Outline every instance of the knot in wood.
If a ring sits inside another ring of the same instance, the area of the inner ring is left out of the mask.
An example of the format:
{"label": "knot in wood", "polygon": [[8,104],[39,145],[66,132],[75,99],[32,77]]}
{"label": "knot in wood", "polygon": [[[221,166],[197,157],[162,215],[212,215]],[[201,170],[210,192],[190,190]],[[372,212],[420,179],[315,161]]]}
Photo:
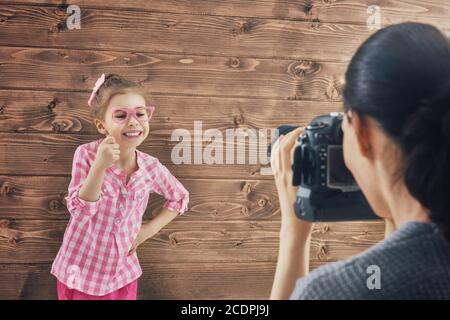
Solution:
{"label": "knot in wood", "polygon": [[328,249],[326,245],[324,244],[320,244],[318,249],[317,256],[320,259],[326,256],[328,252]]}
{"label": "knot in wood", "polygon": [[267,201],[266,199],[261,199],[259,200],[258,201],[258,206],[263,207],[266,205]]}
{"label": "knot in wood", "polygon": [[243,206],[241,209],[241,213],[246,216],[250,215],[249,214],[249,210],[247,206]]}
{"label": "knot in wood", "polygon": [[0,221],[0,228],[8,228],[10,224],[10,221],[5,219],[1,220]]}
{"label": "knot in wood", "polygon": [[11,189],[7,182],[6,182],[1,186],[0,190],[0,194],[3,195],[8,195],[11,190]]}
{"label": "knot in wood", "polygon": [[50,112],[53,112],[53,109],[57,106],[55,105],[59,102],[57,98],[56,97],[54,98],[48,103],[47,107]]}
{"label": "knot in wood", "polygon": [[175,237],[171,237],[170,240],[170,245],[171,247],[175,247],[176,246],[178,242]]}
{"label": "knot in wood", "polygon": [[18,239],[14,237],[10,237],[8,241],[10,245],[16,245],[18,241]]}
{"label": "knot in wood", "polygon": [[243,240],[238,240],[234,245],[235,249],[236,248],[242,245],[243,244]]}
{"label": "knot in wood", "polygon": [[49,202],[49,206],[50,210],[54,211],[59,209],[61,205],[60,206],[60,201],[56,200],[52,200]]}
{"label": "knot in wood", "polygon": [[293,75],[297,78],[302,79],[306,77],[308,75],[312,74],[318,70],[318,64],[312,61],[309,61],[305,60],[303,61],[295,62],[290,65],[289,69],[289,73]]}
{"label": "knot in wood", "polygon": [[250,194],[252,190],[252,187],[250,183],[246,182],[245,182],[243,186],[241,191],[247,193],[245,194]]}
{"label": "knot in wood", "polygon": [[238,22],[238,26],[232,30],[233,35],[236,36],[241,35],[241,34],[250,32],[250,31],[254,25],[255,24],[250,21],[240,21],[242,22]]}
{"label": "knot in wood", "polygon": [[309,2],[305,4],[304,7],[304,13],[307,15],[309,15],[311,12],[313,8],[313,4],[310,2]]}
{"label": "knot in wood", "polygon": [[64,132],[68,126],[64,121],[59,121],[61,122],[55,121],[53,121],[51,125],[52,125],[52,130],[55,132]]}
{"label": "knot in wood", "polygon": [[235,115],[234,118],[234,124],[237,125],[242,125],[244,122],[244,118],[242,114],[237,114],[239,115]]}
{"label": "knot in wood", "polygon": [[239,58],[235,57],[231,57],[230,59],[229,57],[228,63],[227,63],[229,67],[234,68],[239,68],[240,64],[240,62]]}

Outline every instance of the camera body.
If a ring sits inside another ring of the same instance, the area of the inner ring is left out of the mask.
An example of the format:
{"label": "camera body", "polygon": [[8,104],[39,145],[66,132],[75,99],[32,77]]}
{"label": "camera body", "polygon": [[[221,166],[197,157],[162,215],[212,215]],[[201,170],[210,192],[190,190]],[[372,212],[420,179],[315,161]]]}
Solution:
{"label": "camera body", "polygon": [[[298,218],[310,221],[343,221],[380,219],[374,213],[356,182],[353,176],[346,166],[344,161],[342,144],[343,140],[343,133],[342,129],[343,113],[339,112],[332,113],[314,118],[297,139],[294,149],[293,170],[293,186],[300,186],[295,203],[295,211]],[[288,133],[298,127],[283,125],[278,128],[277,133],[272,140],[272,144],[277,140],[279,135]],[[270,159],[270,146],[269,145],[268,154]]]}

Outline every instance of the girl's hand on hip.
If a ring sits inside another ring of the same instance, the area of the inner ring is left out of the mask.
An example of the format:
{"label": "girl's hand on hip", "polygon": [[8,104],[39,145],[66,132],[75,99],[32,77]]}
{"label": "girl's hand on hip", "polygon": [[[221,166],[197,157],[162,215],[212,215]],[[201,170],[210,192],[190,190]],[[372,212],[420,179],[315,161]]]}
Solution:
{"label": "girl's hand on hip", "polygon": [[148,228],[147,227],[146,228],[147,224],[143,224],[145,225],[142,225],[140,230],[130,249],[129,250],[128,255],[131,255],[135,253],[137,249],[138,246],[145,241],[150,238],[155,234],[151,233],[148,232],[150,232]]}

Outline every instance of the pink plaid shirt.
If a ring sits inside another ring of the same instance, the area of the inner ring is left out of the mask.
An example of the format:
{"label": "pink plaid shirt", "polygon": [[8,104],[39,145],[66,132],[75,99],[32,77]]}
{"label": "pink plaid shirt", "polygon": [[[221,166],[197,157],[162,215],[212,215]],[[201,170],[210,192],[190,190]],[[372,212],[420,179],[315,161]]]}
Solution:
{"label": "pink plaid shirt", "polygon": [[128,252],[139,231],[150,193],[155,192],[163,196],[167,199],[163,207],[182,214],[186,211],[189,199],[189,193],[158,159],[136,149],[138,170],[131,174],[128,184],[126,184],[126,173],[113,165],[107,169],[102,187],[100,198],[96,202],[85,201],[78,196],[78,192],[87,176],[102,138],[90,143],[81,145],[75,150],[72,172],[72,178],[69,185],[68,194],[65,199],[70,216],[61,247],[52,265],[51,272],[58,280],[73,289],[92,295],[104,295],[121,288],[141,276],[142,272],[136,252],[128,257]]}

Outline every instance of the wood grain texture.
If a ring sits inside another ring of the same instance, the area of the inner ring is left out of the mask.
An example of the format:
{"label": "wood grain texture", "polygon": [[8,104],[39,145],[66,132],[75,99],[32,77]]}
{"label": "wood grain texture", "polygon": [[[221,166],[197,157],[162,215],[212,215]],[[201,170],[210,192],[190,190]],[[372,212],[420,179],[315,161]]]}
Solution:
{"label": "wood grain texture", "polygon": [[[277,257],[279,230],[279,221],[199,221],[193,222],[182,216],[172,222],[151,239],[141,245],[138,250],[139,259],[143,261],[171,264],[221,262],[237,263],[246,262],[276,262]],[[23,220],[1,219],[0,224],[0,263],[51,263],[58,252],[67,222],[58,220]],[[315,224],[311,242],[311,260],[323,262],[335,261],[358,253],[382,239],[384,232],[383,222],[360,222],[325,224]]]}
{"label": "wood grain texture", "polygon": [[[227,171],[220,170],[223,165],[197,165],[181,166],[171,165],[171,150],[179,142],[170,138],[175,129],[187,129],[192,137],[202,138],[194,131],[194,121],[201,121],[203,135],[207,129],[219,129],[225,142],[227,130],[268,130],[260,132],[270,134],[270,130],[287,123],[304,126],[316,115],[341,110],[341,102],[328,102],[275,100],[240,98],[185,97],[167,96],[154,96],[152,102],[158,106],[150,128],[150,133],[140,150],[161,158],[164,163],[172,167],[177,174],[184,177],[240,177],[265,179],[269,177],[259,175],[260,165],[249,162],[250,150],[257,152],[256,147],[247,140],[242,144],[236,138],[235,143],[223,145],[223,160],[226,161],[225,151],[228,147],[236,149],[236,154],[244,154],[247,165],[227,164]],[[60,175],[69,174],[74,150],[80,144],[89,142],[100,138],[88,110],[84,103],[87,94],[81,93],[33,91],[0,90],[0,121],[5,124],[0,128],[0,173],[11,174],[30,174],[43,175],[47,172],[52,175]],[[264,141],[259,139],[261,150],[265,150]],[[209,145],[211,141],[204,141],[203,146]],[[29,162],[34,162],[35,166],[29,166]],[[15,148],[22,151],[11,152]],[[75,133],[80,135],[65,135]]]}
{"label": "wood grain texture", "polygon": [[[256,129],[273,129],[282,124],[290,123],[305,126],[316,115],[342,110],[342,101],[332,101],[288,100],[248,98],[228,98],[185,96],[153,95],[148,103],[156,105],[156,109],[151,124],[151,138],[156,137],[166,140],[170,140],[170,136],[173,131],[181,128],[189,130],[193,135],[194,121],[201,121],[203,131],[210,129],[217,129],[222,130],[243,128]],[[0,120],[2,124],[0,132],[11,133],[59,133],[98,134],[87,104],[89,93],[79,92],[57,92],[30,90],[0,90]]]}
{"label": "wood grain texture", "polygon": [[[275,264],[271,262],[233,263],[205,263],[199,264],[185,263],[181,266],[177,264],[167,265],[141,262],[141,266],[144,272],[138,283],[138,299],[267,299],[270,293],[271,283],[275,268]],[[23,299],[27,300],[38,299],[57,299],[56,286],[56,279],[50,274],[51,264],[0,264],[0,299]]]}
{"label": "wood grain texture", "polygon": [[130,51],[130,43],[133,43],[133,51],[148,52],[165,52],[201,55],[217,55],[255,57],[286,57],[306,59],[317,58],[336,61],[348,61],[356,47],[372,32],[364,25],[328,24],[281,20],[268,20],[254,18],[225,17],[201,15],[181,15],[177,14],[134,11],[84,9],[80,29],[67,29],[66,22],[68,16],[65,10],[55,7],[3,6],[2,11],[3,20],[0,41],[0,45],[6,45],[90,49]]}
{"label": "wood grain texture", "polygon": [[84,90],[89,93],[99,74],[106,73],[118,73],[127,78],[141,84],[150,93],[167,93],[179,95],[198,95],[209,96],[270,98],[320,100],[341,100],[340,94],[344,80],[343,75],[346,63],[323,63],[307,60],[281,60],[229,57],[192,56],[184,55],[150,54],[131,52],[70,50],[35,48],[0,47],[0,74],[2,75],[1,88],[15,89],[68,90]]}
{"label": "wood grain texture", "polygon": [[[355,12],[353,23],[328,23],[319,18],[320,7],[315,7],[313,3],[296,5],[304,10],[304,21],[227,16],[173,14],[135,10],[111,9],[105,10],[89,9],[89,5],[82,7],[81,29],[67,29],[65,22],[68,16],[64,7],[3,6],[2,11],[2,30],[4,42],[0,42],[4,45],[57,47],[61,48],[72,47],[87,49],[99,48],[111,50],[130,51],[129,42],[133,43],[133,50],[145,52],[171,52],[202,55],[231,55],[257,57],[289,57],[294,58],[348,61],[358,45],[373,32],[365,25],[368,18],[367,4],[352,5],[346,4],[341,5],[342,10],[353,8]],[[441,28],[450,29],[450,20],[445,18],[450,10],[448,5],[433,6],[433,2],[427,6],[402,3],[394,6],[392,2],[386,15],[381,3],[384,25],[410,20],[429,21],[423,11],[428,9],[440,13],[434,23]],[[275,5],[272,1],[272,11],[277,12],[277,8],[290,9],[281,3]],[[344,17],[350,17],[352,12],[347,12]],[[154,4],[150,2],[145,8]],[[410,14],[403,16],[405,12]]]}
{"label": "wood grain texture", "polygon": [[[210,0],[206,1],[188,0],[135,0],[131,1],[123,0],[116,0],[112,2],[100,2],[96,0],[77,0],[70,3],[76,4],[83,8],[112,9],[186,14],[215,16],[248,17],[295,20],[359,24],[365,24],[367,17],[367,7],[371,5],[378,5],[382,9],[382,25],[407,21],[422,21],[438,25],[449,24],[448,17],[450,13],[450,3],[440,0],[429,0],[425,2],[420,0],[403,0],[397,1],[389,0],[385,1],[363,0],[356,1],[350,0],[266,0],[262,1],[246,0]],[[44,6],[53,5],[65,9],[66,5],[61,5],[61,0],[2,0],[6,4],[24,4]]]}
{"label": "wood grain texture", "polygon": [[[61,244],[69,216],[63,200],[69,183],[74,150],[80,145],[100,138],[85,103],[97,78],[101,73],[117,73],[143,85],[157,109],[147,139],[138,149],[159,158],[190,192],[189,210],[139,247],[138,254],[144,273],[139,283],[139,299],[267,299],[272,285],[278,250],[280,215],[278,199],[272,175],[261,175],[261,164],[250,164],[173,165],[170,153],[178,141],[171,141],[172,131],[181,128],[193,133],[194,121],[202,121],[202,130],[217,129],[223,133],[228,129],[272,129],[282,124],[306,125],[315,116],[342,109],[342,92],[346,67],[355,50],[373,31],[366,27],[368,5],[375,4],[381,6],[381,26],[408,20],[432,23],[444,30],[450,30],[450,4],[440,0],[362,1],[282,0],[156,0],[112,1],[78,0],[70,3],[79,5],[82,11],[81,30],[68,30],[66,24],[66,2],[58,0],[3,0],[0,9],[0,299],[56,299],[55,280],[50,274],[51,264]],[[384,234],[384,222],[315,223],[312,235],[310,269],[360,253],[382,239]],[[143,219],[151,220],[164,203],[163,197],[152,195]],[[238,149],[243,143],[233,141],[232,146]]]}
{"label": "wood grain texture", "polygon": [[[273,181],[251,180],[225,180],[215,179],[213,184],[210,179],[200,179],[179,179],[190,193],[189,211],[183,214],[183,219],[193,222],[204,221],[249,220],[277,220],[279,213],[278,197]],[[67,194],[67,190],[71,177],[45,176],[0,176],[0,219],[31,220],[38,219],[47,220],[68,220],[68,214],[64,198]],[[164,198],[152,192],[144,218],[151,218],[157,214],[165,202]]]}
{"label": "wood grain texture", "polygon": [[[204,224],[191,224],[188,231],[177,230],[187,223],[182,216],[174,227],[164,229],[152,239],[142,245],[138,250],[139,257],[143,271],[143,275],[139,283],[139,298],[144,299],[267,299],[269,295],[276,262],[276,223],[245,222],[221,224],[216,223]],[[53,223],[41,220],[20,221],[0,219],[0,277],[0,299],[56,299],[55,280],[50,271],[52,258],[56,253],[66,224],[58,221]],[[366,247],[381,239],[385,230],[382,222],[359,223],[350,223],[316,224],[313,229],[310,268],[312,270],[326,263],[338,260],[359,253]],[[251,242],[259,242],[258,252],[248,255],[253,251]],[[23,263],[21,258],[32,253],[32,258]],[[219,238],[226,239],[227,246],[218,243]],[[187,251],[192,252],[194,259],[187,255]],[[183,246],[186,250],[177,250],[178,246]],[[34,260],[41,263],[29,263]],[[253,229],[259,231],[254,234]]]}
{"label": "wood grain texture", "polygon": [[[261,299],[267,300],[269,296],[276,264],[275,262],[254,262],[248,263],[208,262],[199,264],[195,263],[185,263],[181,266],[177,264],[162,264],[141,262],[143,273],[138,285],[138,299],[188,299],[192,300],[199,299],[244,299],[248,300]],[[51,264],[44,263],[42,264],[0,264],[0,299],[5,300],[20,299],[26,300],[41,299],[39,300],[57,299],[56,286],[56,279],[50,274]],[[310,264],[311,271],[324,263],[313,259]]]}
{"label": "wood grain texture", "polygon": [[[0,133],[0,173],[8,175],[34,175],[38,176],[47,175],[57,176],[62,175],[70,175],[75,149],[81,144],[87,143],[102,138],[98,136],[94,136],[70,134],[34,134],[16,133],[12,134]],[[249,152],[256,149],[248,145],[236,143],[236,155],[246,153],[246,164],[227,164],[225,156],[222,164],[190,164],[174,165],[171,159],[172,149],[178,142],[159,139],[153,141],[145,140],[138,148],[140,150],[158,158],[176,176],[182,178],[197,177],[224,178],[267,179],[272,179],[271,175],[261,175],[262,164],[251,164],[249,160]]]}

